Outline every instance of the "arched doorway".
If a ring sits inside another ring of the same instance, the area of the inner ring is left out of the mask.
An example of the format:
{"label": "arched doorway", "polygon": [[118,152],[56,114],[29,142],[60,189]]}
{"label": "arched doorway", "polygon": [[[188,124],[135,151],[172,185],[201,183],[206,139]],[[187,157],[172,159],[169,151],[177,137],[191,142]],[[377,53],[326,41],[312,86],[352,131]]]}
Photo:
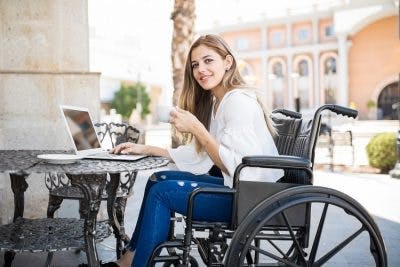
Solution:
{"label": "arched doorway", "polygon": [[324,65],[324,77],[323,75],[325,102],[327,104],[336,104],[337,100],[337,83],[336,85],[337,78],[336,63],[336,59],[333,57],[329,57],[325,60]]}
{"label": "arched doorway", "polygon": [[283,71],[283,65],[281,62],[277,61],[272,66],[273,79],[274,78],[272,83],[273,87],[272,86],[273,98],[273,109],[279,108],[283,108],[284,107],[283,100],[284,78]]}
{"label": "arched doorway", "polygon": [[393,82],[382,89],[382,90],[378,97],[377,116],[378,119],[391,120],[395,120],[399,119],[397,111],[399,110],[397,109],[393,109],[393,104],[398,103],[400,100],[399,90],[398,86],[398,82]]}
{"label": "arched doorway", "polygon": [[239,60],[238,63],[238,68],[241,75],[247,84],[251,85],[255,85],[256,79],[256,75],[255,77],[254,72],[252,66],[247,62],[243,60]]}
{"label": "arched doorway", "polygon": [[284,59],[279,57],[274,57],[269,60],[268,65],[268,76],[269,100],[268,105],[273,109],[280,108],[284,108],[287,104],[286,80],[287,76],[286,70],[287,68],[286,63]]}
{"label": "arched doorway", "polygon": [[297,90],[297,96],[299,97],[300,103],[300,108],[302,109],[306,109],[310,107],[310,99],[309,95],[310,87],[309,89],[310,81],[309,69],[310,67],[308,61],[304,59],[303,59],[298,62],[297,70],[299,75],[295,90]]}

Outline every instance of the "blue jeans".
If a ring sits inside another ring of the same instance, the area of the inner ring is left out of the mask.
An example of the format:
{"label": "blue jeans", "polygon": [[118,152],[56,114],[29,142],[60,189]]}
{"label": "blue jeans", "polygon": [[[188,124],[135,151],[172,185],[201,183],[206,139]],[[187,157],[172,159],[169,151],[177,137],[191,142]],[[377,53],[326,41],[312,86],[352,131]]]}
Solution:
{"label": "blue jeans", "polygon": [[[145,189],[143,201],[139,214],[136,227],[129,244],[128,249],[136,252],[131,266],[141,267],[145,266],[150,258],[152,253],[156,246],[168,239],[171,212],[175,212],[186,215],[189,196],[192,191],[199,187],[205,187],[224,188],[223,182],[223,178],[206,175],[195,175],[189,172],[173,171],[162,171],[154,174],[148,181]],[[193,216],[195,220],[214,221],[229,222],[231,218],[232,195],[220,194],[200,194],[195,200],[195,207]]]}

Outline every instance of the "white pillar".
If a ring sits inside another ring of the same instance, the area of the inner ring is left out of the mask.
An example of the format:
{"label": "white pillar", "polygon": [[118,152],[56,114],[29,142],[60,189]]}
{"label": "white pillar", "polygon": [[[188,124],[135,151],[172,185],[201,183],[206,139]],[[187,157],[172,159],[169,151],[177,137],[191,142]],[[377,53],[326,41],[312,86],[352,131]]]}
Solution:
{"label": "white pillar", "polygon": [[349,77],[348,68],[348,51],[347,34],[343,33],[337,35],[338,41],[338,79],[339,77],[338,86],[338,104],[341,105],[348,106],[348,94],[349,90],[348,85],[348,75]]}
{"label": "white pillar", "polygon": [[318,26],[318,18],[315,16],[313,16],[312,21],[312,38],[313,44],[317,44],[318,42],[318,33],[319,35]]}
{"label": "white pillar", "polygon": [[287,98],[288,96],[287,104],[288,102],[288,107],[290,110],[294,110],[294,99],[293,84],[293,80],[292,75],[293,71],[292,64],[292,54],[288,54],[287,63],[287,83],[288,93]]}
{"label": "white pillar", "polygon": [[320,89],[321,91],[320,84],[320,79],[319,74],[320,76],[319,67],[319,51],[313,51],[313,68],[314,86],[314,107],[317,107],[321,105],[320,100],[320,96],[321,94]]}
{"label": "white pillar", "polygon": [[[288,76],[287,80],[288,96],[287,94],[288,100],[288,107],[290,110],[294,110],[294,103],[293,80],[292,76],[293,68],[292,69],[293,56],[292,54],[288,54],[287,68],[287,72]],[[292,22],[289,20],[286,24],[286,45],[289,49],[292,45]],[[288,10],[288,17],[290,14],[290,10]]]}
{"label": "white pillar", "polygon": [[287,47],[291,47],[292,45],[292,25],[291,21],[288,21],[286,24],[286,45]]}
{"label": "white pillar", "polygon": [[271,88],[269,85],[269,75],[267,61],[268,38],[267,33],[267,29],[268,29],[266,25],[262,25],[260,28],[261,32],[261,76],[262,74],[261,82],[261,86],[266,98],[266,102],[269,108],[272,108],[272,93]]}

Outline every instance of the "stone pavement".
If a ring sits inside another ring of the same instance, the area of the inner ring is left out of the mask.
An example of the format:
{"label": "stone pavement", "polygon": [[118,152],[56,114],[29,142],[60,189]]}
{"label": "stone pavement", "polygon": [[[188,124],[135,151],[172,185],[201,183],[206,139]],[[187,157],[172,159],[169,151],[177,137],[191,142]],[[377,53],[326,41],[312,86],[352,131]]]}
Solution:
{"label": "stone pavement", "polygon": [[[315,185],[333,188],[348,194],[362,204],[370,213],[374,218],[379,227],[385,241],[388,257],[390,267],[400,266],[400,180],[391,179],[388,175],[372,174],[334,173],[323,171],[315,171]],[[134,195],[129,199],[126,214],[126,221],[127,231],[129,234],[133,231],[141,201],[143,189],[147,178],[151,173],[151,171],[143,171],[139,175],[136,183],[134,187]],[[76,266],[81,262],[85,262],[86,258],[84,253],[67,252],[56,252],[51,266],[58,267],[63,267]],[[17,255],[13,263],[14,267],[43,266],[46,258],[45,253],[24,253]],[[358,242],[350,252],[350,255],[344,255],[327,266],[364,266],[366,265],[360,257],[358,253],[359,246],[364,245]],[[115,260],[115,253],[113,249],[114,243],[114,239],[111,237],[102,243],[98,244],[98,250],[100,259],[107,261]],[[346,226],[352,223],[343,221],[337,216],[333,216],[332,220],[326,228],[329,229],[329,235],[334,236],[339,235],[346,231]],[[0,255],[0,266],[3,263],[2,252]],[[326,244],[322,243],[322,248]]]}

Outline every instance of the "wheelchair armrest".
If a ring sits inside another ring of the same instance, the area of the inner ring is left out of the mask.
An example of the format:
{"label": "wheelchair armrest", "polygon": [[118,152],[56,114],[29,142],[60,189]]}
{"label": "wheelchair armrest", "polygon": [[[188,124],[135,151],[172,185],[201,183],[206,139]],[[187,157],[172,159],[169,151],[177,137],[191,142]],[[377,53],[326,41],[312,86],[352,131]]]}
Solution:
{"label": "wheelchair armrest", "polygon": [[238,183],[241,170],[246,167],[252,167],[267,168],[289,170],[302,170],[306,172],[309,177],[313,177],[312,168],[312,164],[310,160],[295,156],[281,155],[279,156],[246,156],[242,158],[242,163],[237,166],[234,173],[233,184],[233,188],[237,188],[236,187]]}
{"label": "wheelchair armrest", "polygon": [[311,168],[312,166],[311,161],[307,159],[294,156],[287,156],[284,155],[280,156],[247,156],[242,158],[242,163],[249,167],[275,168],[284,169],[296,169]]}
{"label": "wheelchair armrest", "polygon": [[[232,195],[236,193],[236,189],[226,188],[225,188],[203,187],[205,188],[197,188],[191,193],[189,197],[189,201],[187,209],[187,220],[191,226],[193,218],[194,204],[194,200],[197,195],[202,194],[232,194]],[[186,226],[189,227],[189,225]]]}

